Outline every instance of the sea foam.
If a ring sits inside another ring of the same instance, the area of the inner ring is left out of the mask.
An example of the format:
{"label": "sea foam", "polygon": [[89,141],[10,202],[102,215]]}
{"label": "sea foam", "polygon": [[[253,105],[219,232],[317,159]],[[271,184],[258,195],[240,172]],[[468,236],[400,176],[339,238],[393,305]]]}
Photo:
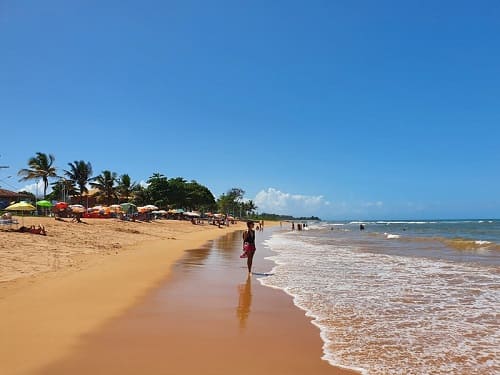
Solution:
{"label": "sea foam", "polygon": [[315,237],[312,231],[304,235],[275,234],[266,244],[277,254],[270,258],[276,263],[271,276],[259,280],[262,284],[283,290],[292,296],[295,304],[306,312],[320,329],[324,345],[324,358],[334,365],[357,369],[369,374],[437,374],[466,373],[497,374],[500,370],[498,315],[500,308],[499,269],[452,262],[368,252],[347,243],[342,244],[332,238]]}

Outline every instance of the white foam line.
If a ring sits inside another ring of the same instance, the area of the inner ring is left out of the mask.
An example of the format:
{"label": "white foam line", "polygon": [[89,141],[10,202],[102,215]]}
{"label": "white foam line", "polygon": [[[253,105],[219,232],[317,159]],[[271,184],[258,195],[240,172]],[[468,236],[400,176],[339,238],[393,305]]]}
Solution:
{"label": "white foam line", "polygon": [[[365,369],[360,367],[350,366],[345,365],[337,361],[333,356],[334,355],[328,353],[328,345],[334,343],[329,339],[328,339],[324,330],[324,329],[318,321],[319,317],[315,315],[306,308],[300,305],[298,301],[296,296],[286,288],[282,288],[277,286],[269,285],[265,283],[265,277],[257,278],[257,280],[264,286],[273,289],[279,290],[285,292],[288,296],[292,297],[293,302],[296,307],[305,312],[305,315],[311,319],[311,323],[317,327],[320,331],[320,336],[323,342],[322,351],[323,349],[323,355],[321,359],[326,361],[330,364],[335,367],[359,372],[363,375],[368,375],[368,371]],[[270,273],[275,274],[277,271],[278,265],[272,268]],[[264,259],[272,260],[276,263],[270,256]]]}
{"label": "white foam line", "polygon": [[[334,358],[333,354],[328,354],[328,345],[333,343],[331,340],[327,338],[326,333],[320,323],[318,321],[320,316],[316,316],[306,308],[302,306],[298,300],[297,296],[292,293],[289,289],[267,284],[265,282],[266,277],[257,278],[261,285],[269,288],[283,291],[292,298],[294,305],[304,312],[307,317],[311,318],[311,323],[320,329],[320,336],[323,342],[322,351],[323,349],[323,355],[321,359],[326,361],[333,366],[339,368],[356,371],[364,375],[368,375],[368,371],[364,368],[344,365]],[[266,260],[271,260],[276,264],[269,273],[276,274],[280,265],[284,265],[284,263],[280,263],[273,255],[269,257],[265,257]],[[268,240],[264,242],[265,247],[276,253],[269,244],[268,245]]]}
{"label": "white foam line", "polygon": [[[500,280],[497,274],[485,272],[484,268],[444,261],[429,261],[425,259],[359,252],[349,247],[333,247],[319,238],[276,235],[267,240],[264,245],[277,255],[265,258],[274,262],[273,277],[258,279],[262,285],[281,290],[292,297],[294,305],[304,311],[314,325],[318,327],[323,344],[323,359],[335,366],[359,371],[363,374],[369,374],[365,367],[370,366],[373,373],[382,374],[397,373],[394,354],[388,350],[384,358],[358,357],[366,345],[380,345],[379,339],[389,339],[388,348],[400,342],[410,348],[425,334],[422,344],[444,352],[439,357],[445,356],[468,355],[472,352],[479,354],[469,359],[465,368],[472,368],[496,371],[498,364],[494,359],[481,362],[481,357],[489,358],[497,352],[492,343],[500,337],[494,332],[498,292],[494,287]],[[326,299],[317,300],[315,294],[326,288],[328,294],[330,277],[345,270],[350,279],[336,279],[343,282],[331,290],[340,303],[354,310],[350,313],[374,325],[373,329],[362,325],[350,327],[342,325],[349,316],[339,315],[340,332],[327,325],[335,312],[328,307],[332,300]],[[415,371],[427,372],[436,357],[436,353],[424,347],[423,351],[414,353],[406,359],[409,368],[419,361]],[[451,361],[444,361],[434,370],[436,374],[456,372],[458,363]],[[367,310],[356,304],[352,306],[352,298],[342,299],[352,291],[356,289],[356,298],[363,300],[375,310]],[[350,348],[333,348],[345,339],[353,335],[357,336],[356,343],[347,342]],[[448,348],[439,344],[440,337],[450,337],[452,345]],[[397,341],[387,329],[386,324],[392,324],[398,331]],[[375,286],[380,285],[382,294],[373,295],[372,280],[376,281]],[[295,293],[309,280],[314,282],[304,289],[305,294]],[[469,331],[481,334],[480,338],[469,339],[466,335]],[[356,365],[346,366],[342,362],[353,362],[362,361],[362,366]],[[313,274],[301,274],[300,269],[315,270]],[[330,272],[328,280],[320,278],[323,271]],[[375,264],[379,266],[376,272],[366,272]],[[471,308],[465,311],[460,307],[470,303]],[[480,318],[480,325],[470,322]],[[381,330],[390,334],[380,336]],[[331,263],[330,254],[336,259]],[[414,323],[423,324],[415,328]],[[478,345],[485,349],[478,351]],[[337,356],[348,355],[344,359]],[[406,285],[399,291],[400,285]]]}

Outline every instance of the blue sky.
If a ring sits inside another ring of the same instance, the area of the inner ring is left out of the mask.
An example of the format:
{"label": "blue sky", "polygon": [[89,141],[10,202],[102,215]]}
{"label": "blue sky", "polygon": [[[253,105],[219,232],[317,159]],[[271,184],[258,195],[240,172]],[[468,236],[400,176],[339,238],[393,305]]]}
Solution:
{"label": "blue sky", "polygon": [[500,217],[500,22],[500,3],[496,1],[276,1],[28,1],[0,0],[0,164],[11,167],[0,171],[0,187],[23,189],[15,174],[36,151],[55,154],[57,167],[65,168],[68,162],[82,159],[91,162],[97,174],[104,169],[130,174],[135,181],[146,180],[153,172],[199,180],[217,195],[232,187],[241,187],[259,204],[259,210],[336,219],[402,218],[467,218]]}

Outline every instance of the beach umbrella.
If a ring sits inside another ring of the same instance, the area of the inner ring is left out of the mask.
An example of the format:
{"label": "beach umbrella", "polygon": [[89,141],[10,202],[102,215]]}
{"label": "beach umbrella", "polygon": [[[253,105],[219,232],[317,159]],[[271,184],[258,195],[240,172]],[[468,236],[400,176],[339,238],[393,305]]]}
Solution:
{"label": "beach umbrella", "polygon": [[117,204],[114,204],[110,206],[109,205],[109,209],[114,212],[117,212],[122,211],[122,207],[121,206]]}
{"label": "beach umbrella", "polygon": [[5,208],[5,210],[14,211],[33,211],[37,209],[32,205],[24,201],[22,201],[18,203],[15,203]]}
{"label": "beach umbrella", "polygon": [[24,212],[27,211],[33,211],[37,209],[32,205],[24,201],[22,201],[18,203],[15,203],[5,208],[5,210],[12,211],[21,211],[22,213],[22,221],[24,227]]}
{"label": "beach umbrella", "polygon": [[41,207],[48,208],[52,207],[52,203],[50,201],[44,200],[40,200],[42,201],[38,201],[37,200],[36,205]]}
{"label": "beach umbrella", "polygon": [[64,202],[58,202],[55,204],[55,208],[59,210],[64,210],[68,207],[68,203]]}
{"label": "beach umbrella", "polygon": [[137,211],[137,206],[132,203],[124,203],[120,204],[121,209],[126,213],[132,213]]}
{"label": "beach umbrella", "polygon": [[151,211],[160,209],[157,206],[153,205],[148,205],[141,207],[146,210],[150,210]]}
{"label": "beach umbrella", "polygon": [[77,204],[73,205],[70,205],[69,207],[73,213],[84,213],[85,211],[85,207],[81,205]]}
{"label": "beach umbrella", "polygon": [[[41,207],[45,209],[52,207],[52,203],[50,201],[44,200],[39,200],[41,201],[37,201],[36,204],[39,207]],[[44,210],[45,215],[46,213],[48,211]]]}

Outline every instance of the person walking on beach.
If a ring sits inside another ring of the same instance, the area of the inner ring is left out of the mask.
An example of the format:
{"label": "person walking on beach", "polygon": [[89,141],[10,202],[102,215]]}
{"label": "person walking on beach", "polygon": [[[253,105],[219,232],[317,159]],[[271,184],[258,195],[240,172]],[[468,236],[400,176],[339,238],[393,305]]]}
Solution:
{"label": "person walking on beach", "polygon": [[249,274],[251,274],[253,259],[256,250],[255,243],[255,237],[254,222],[250,220],[247,223],[247,230],[243,234],[243,254],[239,257],[243,258],[247,258],[247,262],[248,270]]}

